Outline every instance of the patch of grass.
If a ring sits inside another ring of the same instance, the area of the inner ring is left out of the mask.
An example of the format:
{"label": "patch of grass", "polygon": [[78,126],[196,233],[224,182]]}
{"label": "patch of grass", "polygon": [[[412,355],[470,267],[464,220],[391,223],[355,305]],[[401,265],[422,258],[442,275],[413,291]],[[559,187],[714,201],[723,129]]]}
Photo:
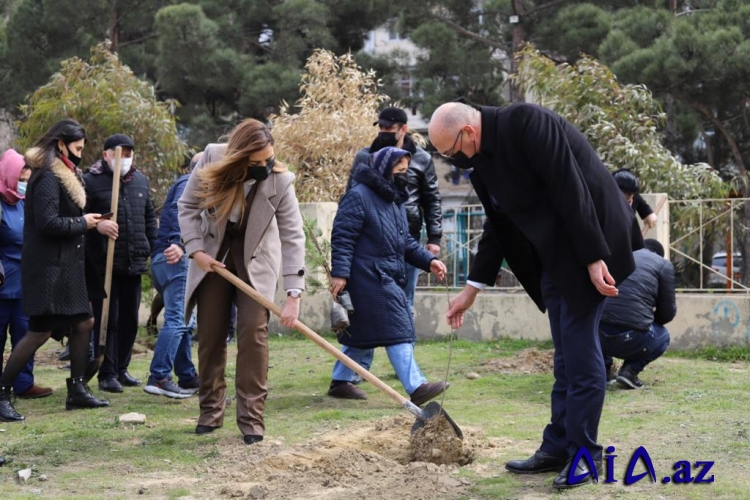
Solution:
{"label": "patch of grass", "polygon": [[[142,486],[148,495],[159,498],[210,497],[220,490],[227,477],[214,471],[231,472],[237,463],[227,459],[226,452],[253,454],[254,450],[243,446],[235,421],[235,406],[228,408],[223,427],[210,435],[196,436],[197,398],[171,400],[146,394],[139,388],[127,388],[123,394],[106,394],[112,406],[100,410],[64,411],[65,373],[54,365],[38,363],[35,369],[37,383],[55,388],[52,397],[36,400],[16,400],[15,407],[27,417],[23,424],[0,424],[0,455],[13,461],[0,469],[0,498],[134,498]],[[599,484],[560,494],[561,498],[605,499],[668,498],[744,498],[750,489],[744,458],[750,442],[750,420],[746,416],[750,401],[750,364],[741,359],[732,365],[694,357],[684,359],[675,352],[653,363],[640,375],[647,386],[638,392],[609,387],[598,436],[602,445],[616,447],[615,484]],[[527,477],[508,474],[503,467],[507,460],[527,457],[537,449],[548,418],[552,374],[503,373],[491,370],[487,362],[528,348],[549,349],[552,343],[512,340],[479,343],[457,340],[452,344],[451,387],[441,404],[464,431],[479,432],[480,439],[494,444],[479,454],[475,464],[460,468],[459,475],[473,481],[472,498],[548,498],[554,474]],[[270,335],[269,395],[265,406],[266,436],[292,446],[334,431],[344,433],[382,417],[407,413],[369,383],[359,385],[369,395],[366,401],[337,400],[326,396],[334,359],[312,343],[296,335]],[[676,460],[714,460],[714,485],[669,485],[641,482],[625,488],[622,480],[631,454],[641,444],[648,449],[659,478],[669,473]],[[443,379],[450,352],[448,341],[418,342],[416,355],[423,373],[431,381]],[[371,371],[397,391],[404,394],[383,349],[377,349]],[[133,356],[130,373],[146,380],[151,354]],[[227,378],[228,394],[234,395],[236,345],[229,345]],[[116,416],[133,411],[147,415],[146,425],[119,425]],[[16,483],[16,471],[33,465],[32,478],[25,484]],[[179,482],[163,480],[164,470]],[[477,380],[465,377],[468,372],[479,373]],[[59,349],[58,344],[48,343],[43,349]],[[42,473],[49,478],[45,483],[38,480]]]}
{"label": "patch of grass", "polygon": [[746,361],[750,361],[750,345],[744,346],[707,346],[699,348],[676,350],[671,350],[667,352],[667,356],[689,359],[703,359],[713,361],[727,362]]}

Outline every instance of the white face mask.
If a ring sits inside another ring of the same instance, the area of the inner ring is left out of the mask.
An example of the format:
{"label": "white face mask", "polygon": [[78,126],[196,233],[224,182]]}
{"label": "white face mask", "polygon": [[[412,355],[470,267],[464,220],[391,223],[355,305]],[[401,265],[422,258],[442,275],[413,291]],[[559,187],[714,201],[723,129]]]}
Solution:
{"label": "white face mask", "polygon": [[[130,170],[132,166],[133,160],[132,156],[127,158],[121,158],[121,176],[125,176]],[[115,162],[114,158],[108,158],[108,162],[112,171],[114,171]]]}

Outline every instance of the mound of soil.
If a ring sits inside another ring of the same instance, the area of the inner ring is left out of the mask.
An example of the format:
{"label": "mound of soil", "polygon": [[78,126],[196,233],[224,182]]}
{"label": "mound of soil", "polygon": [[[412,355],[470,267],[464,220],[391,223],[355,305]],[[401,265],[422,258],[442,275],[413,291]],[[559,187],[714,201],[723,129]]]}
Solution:
{"label": "mound of soil", "polygon": [[497,372],[506,374],[515,373],[522,373],[526,374],[537,373],[553,373],[553,350],[540,350],[535,348],[531,348],[519,352],[511,358],[499,358],[488,361],[484,365],[487,370],[491,372]]}
{"label": "mound of soil", "polygon": [[456,434],[450,424],[442,414],[438,414],[430,419],[410,437],[409,460],[414,461],[428,462],[440,465],[448,465],[453,464],[466,465],[472,462],[473,456],[471,450],[464,450],[463,441]]}
{"label": "mound of soil", "polygon": [[[413,499],[450,499],[468,496],[470,481],[458,478],[458,459],[473,456],[473,448],[486,446],[486,440],[473,431],[464,429],[465,436],[459,452],[444,443],[430,445],[430,449],[440,449],[443,456],[456,458],[448,465],[412,461],[409,436],[413,419],[403,416],[382,419],[373,424],[335,432],[302,444],[291,446],[269,439],[251,447],[240,444],[221,443],[218,449],[221,456],[217,461],[221,465],[214,468],[209,460],[207,472],[224,485],[214,492],[216,496],[258,499],[270,498],[289,499],[338,499],[365,498],[376,500],[388,500],[398,497]],[[429,437],[435,430],[427,427],[448,425],[446,421],[432,423],[433,418],[420,430]]]}

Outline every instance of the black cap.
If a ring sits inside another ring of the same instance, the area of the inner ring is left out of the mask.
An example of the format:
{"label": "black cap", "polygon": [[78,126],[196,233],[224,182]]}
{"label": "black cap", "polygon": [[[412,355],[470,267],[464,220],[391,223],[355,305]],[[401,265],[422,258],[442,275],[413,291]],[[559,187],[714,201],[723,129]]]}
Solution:
{"label": "black cap", "polygon": [[389,127],[396,123],[407,124],[407,115],[402,109],[395,107],[389,107],[382,110],[378,116],[378,120],[373,123],[373,125],[381,125]]}
{"label": "black cap", "polygon": [[115,149],[117,146],[126,147],[130,148],[134,150],[135,149],[134,144],[132,140],[129,136],[122,134],[116,134],[109,137],[105,140],[103,150]]}

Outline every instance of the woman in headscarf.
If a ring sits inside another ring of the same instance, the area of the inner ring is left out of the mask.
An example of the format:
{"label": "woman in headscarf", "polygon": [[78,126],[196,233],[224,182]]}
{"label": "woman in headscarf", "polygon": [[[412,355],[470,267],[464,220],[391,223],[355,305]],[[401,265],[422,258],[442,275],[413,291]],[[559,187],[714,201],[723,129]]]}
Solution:
{"label": "woman in headscarf", "polygon": [[[29,318],[23,311],[22,302],[21,269],[21,255],[23,240],[24,214],[24,200],[27,185],[31,172],[23,157],[13,149],[9,149],[0,158],[0,260],[5,268],[6,280],[0,290],[0,354],[4,351],[8,332],[14,348],[27,332]],[[52,394],[52,389],[35,385],[33,372],[34,360],[32,356],[13,382],[13,390],[18,397],[24,399],[42,398]],[[2,360],[0,356],[0,373],[2,373]]]}
{"label": "woman in headscarf", "polygon": [[84,128],[74,120],[64,119],[53,125],[25,156],[26,163],[32,170],[25,199],[23,243],[21,265],[24,312],[29,315],[29,330],[15,347],[0,378],[0,421],[20,421],[25,418],[16,411],[11,402],[11,385],[31,357],[52,335],[53,331],[69,336],[71,359],[71,377],[67,379],[66,409],[93,408],[109,405],[108,401],[95,398],[84,381],[88,355],[89,336],[93,325],[93,317],[86,284],[84,246],[84,234],[101,220],[99,214],[84,214],[85,194],[81,173],[78,167],[87,137]]}
{"label": "woman in headscarf", "polygon": [[[406,262],[444,279],[446,266],[426,250],[410,235],[403,203],[406,198],[407,170],[411,155],[407,151],[393,147],[385,147],[370,157],[372,164],[361,164],[354,168],[352,188],[342,198],[334,221],[331,244],[332,250],[332,283],[331,292],[335,300],[344,288],[350,293],[355,313],[350,316],[350,327],[338,335],[344,353],[369,371],[375,347],[385,347],[390,361],[398,377],[414,404],[421,405],[445,391],[447,384],[443,382],[428,383],[414,358],[414,344],[416,340],[413,316],[405,294],[406,278]],[[366,393],[354,385],[359,379],[357,374],[340,362],[335,363],[328,394],[333,397],[348,399],[366,399]]]}

